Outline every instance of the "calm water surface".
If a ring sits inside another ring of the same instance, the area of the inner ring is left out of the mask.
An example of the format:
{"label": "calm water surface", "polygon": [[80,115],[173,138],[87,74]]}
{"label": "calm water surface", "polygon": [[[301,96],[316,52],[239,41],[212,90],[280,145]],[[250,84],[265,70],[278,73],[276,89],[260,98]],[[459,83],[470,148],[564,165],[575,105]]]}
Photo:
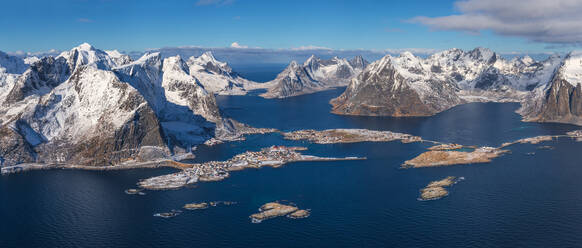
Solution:
{"label": "calm water surface", "polygon": [[[301,145],[310,148],[303,153],[324,156],[367,156],[365,161],[313,162],[293,163],[281,168],[267,168],[234,172],[231,177],[221,182],[201,183],[196,187],[172,191],[148,191],[146,196],[126,195],[123,190],[133,187],[139,179],[171,172],[173,169],[159,169],[99,172],[66,170],[38,171],[0,177],[0,247],[263,247],[378,247],[582,247],[582,164],[580,160],[581,144],[563,138],[543,145],[553,145],[553,150],[539,149],[539,145],[518,145],[511,148],[512,152],[487,164],[418,169],[398,169],[402,162],[421,153],[429,144],[402,144],[398,142],[319,145],[296,141],[286,141],[276,134],[250,136],[247,141],[222,144],[211,148],[199,147],[196,161],[225,160],[239,153],[272,145]],[[342,128],[366,128],[410,133],[428,139],[472,145],[497,145],[514,139],[544,134],[560,134],[577,128],[569,125],[523,123],[515,112],[519,104],[475,103],[457,107],[432,117],[421,118],[349,117],[329,114],[328,100],[342,93],[340,89],[281,100],[267,100],[251,96],[218,97],[218,101],[226,114],[240,121],[259,127],[274,127],[282,130]],[[248,217],[262,204],[273,200],[288,200],[313,211],[309,218],[296,220],[279,218],[252,225]],[[429,182],[448,176],[462,176],[466,179],[452,187],[449,196],[436,201],[418,201],[419,190]],[[153,217],[154,213],[178,209],[185,203],[214,200],[237,201],[237,205],[183,213],[175,218],[165,219]]]}

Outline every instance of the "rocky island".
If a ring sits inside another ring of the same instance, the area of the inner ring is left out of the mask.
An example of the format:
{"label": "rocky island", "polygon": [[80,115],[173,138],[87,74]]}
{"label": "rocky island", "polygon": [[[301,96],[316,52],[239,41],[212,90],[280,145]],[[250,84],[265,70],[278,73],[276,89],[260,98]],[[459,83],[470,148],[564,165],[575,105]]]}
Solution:
{"label": "rocky island", "polygon": [[408,168],[409,167],[415,168],[444,166],[460,164],[489,163],[492,159],[500,156],[505,153],[510,152],[507,150],[502,150],[498,148],[490,147],[480,147],[470,151],[442,150],[433,150],[425,152],[410,160],[405,161],[402,167]]}
{"label": "rocky island", "polygon": [[152,216],[156,217],[167,218],[172,218],[177,216],[181,214],[183,212],[180,210],[174,210],[174,209],[169,212],[156,213]]}
{"label": "rocky island", "polygon": [[453,176],[450,176],[438,181],[433,181],[429,183],[426,187],[421,190],[421,194],[419,200],[434,200],[439,199],[448,195],[448,191],[444,188],[451,186],[464,178],[457,178]]}
{"label": "rocky island", "polygon": [[264,220],[273,218],[287,215],[288,218],[295,218],[293,219],[301,218],[305,218],[309,216],[310,212],[307,210],[301,210],[297,207],[292,204],[284,204],[277,202],[271,202],[265,204],[259,208],[259,213],[252,214],[250,217],[253,223],[259,223]]}
{"label": "rocky island", "polygon": [[216,207],[220,205],[228,206],[236,204],[236,202],[226,201],[213,201],[209,202],[191,203],[183,205],[183,207],[184,209],[189,210],[197,210],[206,209],[210,207]]}
{"label": "rocky island", "polygon": [[209,206],[209,204],[205,202],[201,202],[203,203],[192,203],[186,204],[182,207],[185,209],[190,210],[194,210],[207,209]]}

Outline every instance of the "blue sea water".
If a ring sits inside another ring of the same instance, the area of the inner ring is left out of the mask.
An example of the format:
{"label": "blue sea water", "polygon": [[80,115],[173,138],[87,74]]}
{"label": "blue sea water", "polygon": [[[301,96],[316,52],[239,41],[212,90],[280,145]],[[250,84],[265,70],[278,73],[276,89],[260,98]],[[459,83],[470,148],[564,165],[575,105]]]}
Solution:
{"label": "blue sea water", "polygon": [[[279,134],[250,135],[247,140],[198,148],[195,161],[224,160],[244,151],[275,145],[300,145],[310,148],[303,153],[324,156],[364,156],[369,159],[358,161],[306,162],[292,163],[280,168],[251,169],[232,173],[232,177],[220,182],[200,183],[195,187],[172,191],[148,191],[144,196],[124,194],[125,189],[134,187],[139,179],[169,173],[173,169],[149,169],[105,172],[65,170],[35,171],[0,177],[0,247],[331,247],[582,247],[582,165],[580,155],[582,144],[568,139],[562,139],[538,145],[512,145],[511,153],[495,159],[492,163],[416,169],[400,169],[402,162],[423,152],[430,144],[419,143],[405,144],[398,142],[319,145],[300,141],[286,141]],[[258,127],[271,127],[283,130],[340,128],[363,128],[404,132],[428,139],[472,145],[496,146],[515,139],[545,134],[562,134],[578,127],[558,124],[523,123],[515,112],[519,105],[510,103],[475,103],[459,106],[432,117],[418,118],[357,117],[330,114],[328,101],[341,93],[342,88],[319,93],[280,100],[268,100],[253,96],[221,96],[216,98],[226,114],[242,122]],[[253,225],[248,217],[264,203],[277,200],[287,200],[312,211],[310,218],[295,220],[281,217]],[[419,190],[430,182],[448,176],[457,176],[466,178],[450,188],[450,195],[436,201],[418,201]],[[186,203],[216,200],[237,201],[235,206],[222,206],[196,211],[186,211],[174,218],[167,219],[152,217],[154,213],[178,209]],[[539,149],[540,145],[551,145],[554,149]]]}

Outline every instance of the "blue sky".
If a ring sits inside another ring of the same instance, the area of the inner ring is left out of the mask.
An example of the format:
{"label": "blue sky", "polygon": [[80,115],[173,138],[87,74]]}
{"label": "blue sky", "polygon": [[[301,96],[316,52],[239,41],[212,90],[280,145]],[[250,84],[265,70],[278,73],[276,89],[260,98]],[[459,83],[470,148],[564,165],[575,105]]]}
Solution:
{"label": "blue sky", "polygon": [[510,34],[498,34],[495,29],[476,32],[468,32],[424,21],[410,21],[415,17],[424,16],[429,18],[459,14],[459,9],[452,0],[384,1],[325,1],[207,0],[155,1],[139,0],[54,0],[20,0],[2,2],[3,13],[0,17],[0,51],[45,51],[51,49],[66,50],[83,42],[88,42],[101,49],[117,49],[123,51],[137,51],[152,48],[183,46],[228,47],[235,41],[242,46],[269,48],[290,48],[306,46],[318,46],[336,49],[382,49],[420,48],[443,49],[454,47],[469,49],[479,46],[488,47],[499,52],[547,52],[573,49],[574,45],[561,43],[557,44],[536,40],[528,36],[521,37]]}

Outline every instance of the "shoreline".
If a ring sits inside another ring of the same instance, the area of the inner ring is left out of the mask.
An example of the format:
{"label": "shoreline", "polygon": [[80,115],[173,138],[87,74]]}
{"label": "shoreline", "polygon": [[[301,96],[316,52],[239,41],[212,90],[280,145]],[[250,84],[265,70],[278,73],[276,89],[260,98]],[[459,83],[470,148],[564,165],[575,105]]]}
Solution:
{"label": "shoreline", "polygon": [[[559,135],[543,135],[523,138],[509,142],[505,142],[498,147],[481,147],[451,144],[423,139],[413,135],[388,131],[379,131],[364,129],[330,129],[318,131],[309,129],[290,132],[283,132],[265,128],[256,130],[265,131],[274,131],[282,134],[284,139],[291,140],[301,140],[316,144],[334,144],[368,142],[386,142],[399,141],[403,143],[422,142],[432,143],[436,146],[426,148],[426,151],[404,162],[401,167],[406,168],[430,167],[463,164],[467,163],[456,161],[428,161],[430,153],[444,157],[445,153],[472,153],[458,150],[462,148],[471,148],[477,150],[488,148],[487,155],[497,154],[481,161],[468,159],[467,164],[478,163],[488,163],[493,159],[509,151],[500,149],[519,144],[537,144],[561,138],[570,138],[582,143],[582,130],[575,130]],[[201,164],[182,163],[176,160],[164,158],[164,159],[140,162],[126,162],[112,166],[89,166],[61,163],[57,164],[25,163],[0,168],[0,176],[15,174],[28,171],[41,170],[67,169],[72,170],[106,171],[138,169],[173,168],[182,171],[196,167]],[[357,157],[327,158],[301,154],[298,159],[264,161],[263,164],[256,165],[232,166],[225,169],[226,173],[251,168],[259,168],[264,166],[279,167],[292,162],[312,161],[316,162],[348,160],[363,160],[367,157]],[[197,178],[196,181],[219,181],[229,176],[217,175],[207,177]],[[307,150],[304,146],[284,148],[292,151]],[[415,166],[412,162],[420,156],[424,156],[422,163]],[[207,163],[221,163],[217,161],[208,161]],[[464,156],[467,154],[459,154]]]}
{"label": "shoreline", "polygon": [[137,162],[139,163],[124,164],[112,166],[87,166],[71,164],[53,164],[31,163],[20,164],[1,168],[0,174],[1,176],[21,173],[29,171],[46,170],[55,170],[59,169],[66,170],[75,170],[98,171],[113,171],[120,170],[143,169],[168,168],[183,169],[175,164],[180,162],[178,162],[171,160],[159,160],[159,161]]}

